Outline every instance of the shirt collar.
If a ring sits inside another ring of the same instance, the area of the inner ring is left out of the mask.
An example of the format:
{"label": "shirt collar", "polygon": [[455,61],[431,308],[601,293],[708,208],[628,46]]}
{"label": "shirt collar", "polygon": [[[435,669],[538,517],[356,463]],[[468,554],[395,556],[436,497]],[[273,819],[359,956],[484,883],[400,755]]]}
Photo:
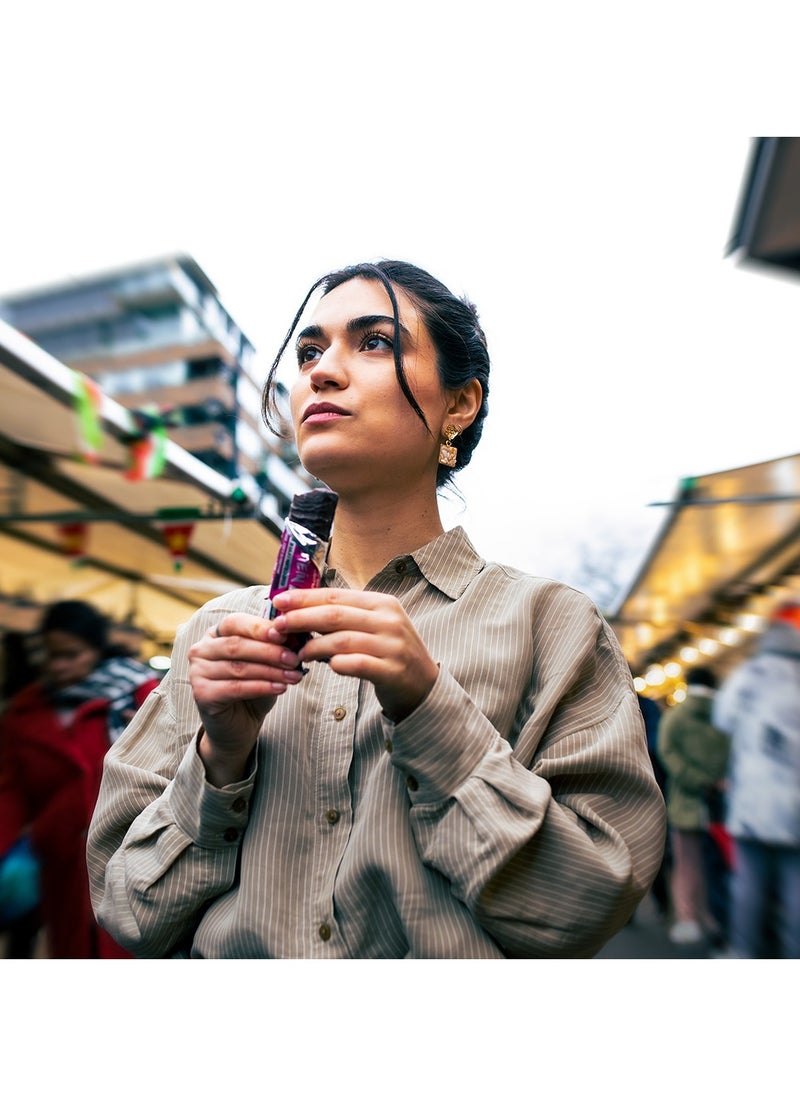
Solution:
{"label": "shirt collar", "polygon": [[[474,577],[484,569],[485,561],[479,556],[462,527],[458,526],[445,532],[433,540],[406,555],[396,557],[388,563],[383,570],[396,572],[398,561],[411,559],[428,582],[447,596],[454,600],[460,597]],[[324,581],[328,584],[334,584],[336,577],[335,568],[326,567]]]}
{"label": "shirt collar", "polygon": [[462,527],[455,527],[410,554],[427,581],[453,600],[459,598],[473,579],[485,567],[485,561],[479,556]]}

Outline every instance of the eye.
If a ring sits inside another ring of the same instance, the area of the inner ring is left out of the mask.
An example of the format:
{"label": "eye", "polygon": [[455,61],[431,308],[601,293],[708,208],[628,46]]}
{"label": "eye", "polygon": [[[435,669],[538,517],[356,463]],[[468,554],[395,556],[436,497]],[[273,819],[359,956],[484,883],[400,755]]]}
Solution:
{"label": "eye", "polygon": [[393,351],[393,340],[391,336],[378,331],[374,331],[366,334],[362,340],[361,349],[369,351],[380,351],[384,350]]}
{"label": "eye", "polygon": [[297,360],[300,367],[318,360],[322,352],[317,346],[309,343],[297,346]]}

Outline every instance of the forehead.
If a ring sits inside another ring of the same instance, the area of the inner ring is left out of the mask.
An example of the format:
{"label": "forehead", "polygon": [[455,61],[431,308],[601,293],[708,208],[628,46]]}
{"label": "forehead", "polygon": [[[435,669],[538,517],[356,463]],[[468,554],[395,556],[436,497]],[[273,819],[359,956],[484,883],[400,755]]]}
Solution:
{"label": "forehead", "polygon": [[[313,310],[313,321],[322,326],[366,315],[383,316],[392,317],[393,312],[390,298],[381,281],[356,277],[338,286],[323,296]],[[422,322],[416,307],[403,290],[395,286],[394,290],[401,322],[412,331]]]}

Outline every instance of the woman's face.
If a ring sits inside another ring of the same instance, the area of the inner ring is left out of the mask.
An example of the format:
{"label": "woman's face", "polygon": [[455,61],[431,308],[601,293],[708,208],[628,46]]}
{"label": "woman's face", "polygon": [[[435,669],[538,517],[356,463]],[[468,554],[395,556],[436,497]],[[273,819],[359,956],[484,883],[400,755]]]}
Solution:
{"label": "woman's face", "polygon": [[316,307],[310,321],[297,336],[298,375],[291,394],[291,407],[300,457],[305,468],[339,492],[375,485],[390,489],[391,483],[415,484],[435,480],[440,434],[449,401],[438,376],[435,350],[419,312],[402,290],[396,289],[401,329],[400,335],[405,374],[410,387],[427,420],[430,434],[398,386],[392,344],[394,329],[391,304],[382,283],[357,277],[327,293]]}
{"label": "woman's face", "polygon": [[56,688],[63,688],[80,682],[92,672],[99,660],[99,652],[93,647],[80,638],[65,632],[54,630],[44,634],[43,640],[45,659],[45,671],[48,679]]}

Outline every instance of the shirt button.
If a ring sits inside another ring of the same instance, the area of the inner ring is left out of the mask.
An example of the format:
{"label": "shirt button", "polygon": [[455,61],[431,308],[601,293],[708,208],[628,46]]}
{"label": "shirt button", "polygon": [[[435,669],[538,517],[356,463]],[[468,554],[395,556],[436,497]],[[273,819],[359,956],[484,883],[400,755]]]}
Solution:
{"label": "shirt button", "polygon": [[318,933],[320,937],[323,941],[327,941],[331,938],[332,932],[330,926],[326,923],[324,923],[319,926]]}
{"label": "shirt button", "polygon": [[326,813],[326,818],[327,822],[331,825],[335,825],[340,819],[340,812],[334,808],[330,808]]}
{"label": "shirt button", "polygon": [[393,742],[389,739],[385,739],[385,749],[387,753],[391,754],[393,750]]}
{"label": "shirt button", "polygon": [[412,774],[408,774],[406,778],[406,785],[410,791],[414,791],[418,790],[418,783],[416,779]]}
{"label": "shirt button", "polygon": [[232,804],[232,810],[237,813],[242,813],[245,809],[247,805],[247,800],[243,797],[237,797]]}
{"label": "shirt button", "polygon": [[340,721],[345,718],[346,714],[347,714],[346,709],[342,706],[337,706],[333,712],[333,716],[335,720]]}
{"label": "shirt button", "polygon": [[395,568],[396,573],[401,575],[406,573],[407,569],[407,565],[406,561],[402,560],[396,563]]}
{"label": "shirt button", "polygon": [[231,843],[237,840],[239,835],[239,831],[235,828],[232,827],[225,830],[222,836],[225,841]]}

